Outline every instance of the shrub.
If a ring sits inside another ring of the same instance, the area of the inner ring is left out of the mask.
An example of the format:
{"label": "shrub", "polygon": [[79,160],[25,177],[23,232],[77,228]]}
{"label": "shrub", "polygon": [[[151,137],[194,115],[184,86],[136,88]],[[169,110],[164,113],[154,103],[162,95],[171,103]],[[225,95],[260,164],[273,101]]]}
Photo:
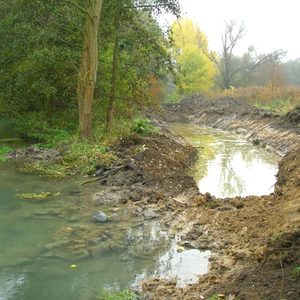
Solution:
{"label": "shrub", "polygon": [[147,136],[157,132],[157,128],[152,125],[149,119],[140,117],[134,118],[133,131],[143,136]]}

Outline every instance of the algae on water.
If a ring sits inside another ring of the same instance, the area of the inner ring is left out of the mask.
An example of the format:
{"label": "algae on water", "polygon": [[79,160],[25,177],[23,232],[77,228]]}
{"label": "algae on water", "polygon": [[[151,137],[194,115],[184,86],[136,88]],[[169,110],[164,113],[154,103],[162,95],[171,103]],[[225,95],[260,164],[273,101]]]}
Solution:
{"label": "algae on water", "polygon": [[57,196],[61,194],[58,192],[42,192],[40,193],[27,193],[19,194],[15,195],[19,198],[24,199],[36,200],[40,200],[45,199],[51,196]]}

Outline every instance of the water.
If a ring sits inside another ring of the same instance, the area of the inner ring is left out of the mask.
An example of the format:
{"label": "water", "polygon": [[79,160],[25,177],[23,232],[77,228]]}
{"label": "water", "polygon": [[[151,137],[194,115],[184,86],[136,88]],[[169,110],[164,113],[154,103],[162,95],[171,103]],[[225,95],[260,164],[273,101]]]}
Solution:
{"label": "water", "polygon": [[276,175],[278,171],[278,164],[280,157],[274,154],[270,153],[258,146],[255,146],[245,140],[241,135],[226,133],[219,130],[190,124],[172,124],[171,129],[177,134],[181,135],[199,150],[199,157],[194,167],[193,175],[198,185],[200,192],[204,193],[208,192],[216,196],[221,198],[237,196],[260,195],[271,194],[274,190],[274,185],[276,181]]}
{"label": "water", "polygon": [[[179,285],[197,281],[198,276],[207,272],[209,252],[201,252],[195,249],[178,249],[179,237],[169,236],[166,230],[162,228],[158,221],[145,221],[140,217],[134,217],[126,207],[119,204],[106,205],[100,208],[95,206],[93,196],[100,189],[96,184],[80,187],[78,183],[79,178],[63,180],[51,180],[32,175],[22,174],[10,164],[0,164],[0,300],[15,300],[92,299],[96,299],[99,289],[120,289],[136,286],[143,279],[155,276],[169,279],[177,277]],[[15,195],[22,193],[40,193],[49,192],[61,193],[57,196],[52,196],[44,200],[28,200],[19,198]],[[104,211],[110,216],[114,217],[113,221],[103,224],[96,224],[92,222],[91,215],[100,209]]]}

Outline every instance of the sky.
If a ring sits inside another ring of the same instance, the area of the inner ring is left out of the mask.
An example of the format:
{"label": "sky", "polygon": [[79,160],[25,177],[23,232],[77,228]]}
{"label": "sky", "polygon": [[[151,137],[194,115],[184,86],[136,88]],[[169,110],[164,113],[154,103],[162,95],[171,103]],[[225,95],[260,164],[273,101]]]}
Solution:
{"label": "sky", "polygon": [[217,51],[221,51],[221,35],[224,30],[226,20],[233,19],[239,21],[244,21],[246,32],[237,51],[237,55],[247,51],[249,45],[253,45],[258,53],[266,53],[279,49],[288,50],[287,58],[292,59],[300,57],[300,0],[180,0],[183,15],[192,19],[199,25],[200,29],[207,35],[210,49]]}

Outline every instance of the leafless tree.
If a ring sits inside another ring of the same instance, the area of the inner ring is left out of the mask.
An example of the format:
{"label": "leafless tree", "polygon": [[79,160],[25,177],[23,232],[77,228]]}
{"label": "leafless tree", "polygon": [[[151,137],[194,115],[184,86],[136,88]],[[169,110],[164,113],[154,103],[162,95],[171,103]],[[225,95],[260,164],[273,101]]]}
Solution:
{"label": "leafless tree", "polygon": [[227,89],[238,84],[237,81],[243,81],[250,76],[250,74],[263,65],[279,61],[286,53],[284,50],[276,50],[270,53],[257,55],[253,47],[249,47],[248,52],[241,57],[235,56],[234,51],[239,42],[243,37],[245,33],[245,27],[243,22],[239,23],[233,20],[231,20],[227,22],[226,21],[225,30],[222,36],[222,52],[220,56],[218,56],[214,53],[205,53],[210,60],[214,62],[218,69],[219,73],[215,80],[217,85],[224,89]]}

